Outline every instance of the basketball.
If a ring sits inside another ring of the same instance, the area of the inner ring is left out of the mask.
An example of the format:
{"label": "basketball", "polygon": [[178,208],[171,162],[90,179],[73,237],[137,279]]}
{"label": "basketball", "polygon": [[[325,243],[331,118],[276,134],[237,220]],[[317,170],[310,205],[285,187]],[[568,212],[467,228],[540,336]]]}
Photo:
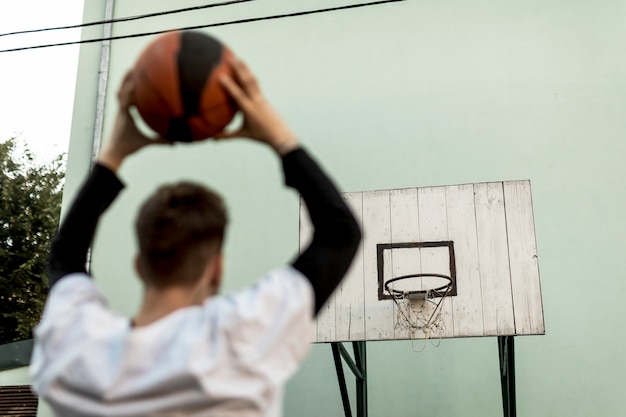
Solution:
{"label": "basketball", "polygon": [[203,33],[191,31],[174,31],[160,36],[148,45],[141,53],[132,71],[136,98],[136,107],[144,122],[162,137],[172,141],[191,142],[209,138],[222,131],[233,118],[238,108],[219,82],[219,77],[225,73],[232,76],[230,60],[232,53],[225,45],[213,37]]}

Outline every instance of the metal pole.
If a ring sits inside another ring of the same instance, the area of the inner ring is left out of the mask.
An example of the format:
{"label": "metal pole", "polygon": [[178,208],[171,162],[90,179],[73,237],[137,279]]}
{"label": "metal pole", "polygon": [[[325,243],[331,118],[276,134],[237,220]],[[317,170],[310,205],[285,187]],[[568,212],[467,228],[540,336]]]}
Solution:
{"label": "metal pole", "polygon": [[[110,56],[110,51],[111,41],[107,39],[110,38],[112,33],[112,23],[105,23],[103,26],[103,38],[106,39],[102,41],[101,50],[96,107],[96,115],[92,146],[92,163],[97,160],[102,140],[104,115],[104,111],[106,100],[106,92],[108,83],[108,79]],[[115,0],[106,0],[105,7],[105,14],[104,19],[109,22],[113,17],[113,13]]]}
{"label": "metal pole", "polygon": [[353,342],[353,349],[357,368],[360,370],[361,376],[356,378],[357,401],[357,417],[367,417],[368,413],[367,400],[367,383],[366,360],[366,342]]}
{"label": "metal pole", "polygon": [[[111,41],[107,38],[110,38],[112,33],[112,23],[105,23],[103,26],[103,39],[101,47],[100,64],[98,75],[98,85],[96,103],[96,111],[94,128],[92,140],[92,149],[90,169],[92,168],[99,155],[102,140],[104,113],[106,98],[106,93],[108,82],[109,65],[110,59],[110,47]],[[105,7],[105,13],[104,20],[108,21],[112,20],[115,0],[106,0]],[[90,248],[87,255],[87,266],[90,273],[91,271],[91,262],[92,248]]]}
{"label": "metal pole", "polygon": [[501,382],[504,417],[516,417],[515,367],[514,352],[514,336],[499,336],[498,339]]}

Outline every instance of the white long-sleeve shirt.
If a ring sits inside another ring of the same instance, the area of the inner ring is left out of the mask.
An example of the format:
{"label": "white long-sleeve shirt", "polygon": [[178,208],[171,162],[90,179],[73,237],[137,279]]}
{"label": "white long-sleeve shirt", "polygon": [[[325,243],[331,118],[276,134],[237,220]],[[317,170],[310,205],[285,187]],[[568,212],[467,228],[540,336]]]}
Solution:
{"label": "white long-sleeve shirt", "polygon": [[63,417],[84,416],[221,416],[280,416],[282,412],[282,396],[284,383],[295,371],[309,349],[314,306],[314,294],[309,280],[294,268],[287,266],[270,272],[255,285],[232,295],[211,297],[203,305],[180,309],[147,326],[133,327],[130,320],[110,310],[104,297],[90,277],[80,272],[66,277],[53,287],[48,299],[41,324],[37,327],[31,374],[36,392],[49,402],[56,414]]}

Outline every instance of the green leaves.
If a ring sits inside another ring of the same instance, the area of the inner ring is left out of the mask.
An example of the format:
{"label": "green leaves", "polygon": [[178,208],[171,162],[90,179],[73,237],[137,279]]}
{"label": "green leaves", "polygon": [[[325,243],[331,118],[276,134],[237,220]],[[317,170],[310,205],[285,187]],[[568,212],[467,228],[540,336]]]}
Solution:
{"label": "green leaves", "polygon": [[38,165],[28,148],[19,151],[17,141],[13,138],[0,143],[0,344],[31,337],[32,328],[39,320],[47,292],[47,280],[45,275],[46,259],[51,239],[57,227],[60,211],[65,167],[62,154],[49,164]]}

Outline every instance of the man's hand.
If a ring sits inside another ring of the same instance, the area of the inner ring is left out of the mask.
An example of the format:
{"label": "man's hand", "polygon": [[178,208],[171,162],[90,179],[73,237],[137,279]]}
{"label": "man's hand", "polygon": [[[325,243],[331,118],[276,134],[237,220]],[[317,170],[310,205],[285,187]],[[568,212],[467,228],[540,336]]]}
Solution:
{"label": "man's hand", "polygon": [[155,144],[172,144],[172,142],[159,138],[150,138],[141,133],[136,126],[129,110],[135,103],[134,87],[132,73],[131,69],[125,76],[118,92],[118,98],[119,108],[113,131],[109,139],[105,144],[98,158],[98,162],[116,173],[126,157],[145,146]]}
{"label": "man's hand", "polygon": [[298,147],[299,143],[293,133],[280,116],[269,103],[261,91],[256,79],[245,63],[237,59],[233,59],[232,64],[235,76],[235,81],[226,74],[219,80],[237,104],[244,116],[244,121],[242,127],[232,132],[223,132],[215,136],[216,140],[237,137],[245,137],[257,140],[268,144],[281,156]]}

